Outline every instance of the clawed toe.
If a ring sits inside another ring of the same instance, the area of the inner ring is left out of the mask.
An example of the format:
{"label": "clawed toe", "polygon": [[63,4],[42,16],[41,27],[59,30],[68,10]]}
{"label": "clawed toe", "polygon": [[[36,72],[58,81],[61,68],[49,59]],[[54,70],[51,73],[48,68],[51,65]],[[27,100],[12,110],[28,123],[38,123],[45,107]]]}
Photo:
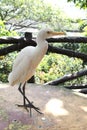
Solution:
{"label": "clawed toe", "polygon": [[29,108],[32,109],[32,108],[36,111],[41,114],[43,114],[43,113],[39,111],[41,110],[37,107],[36,107],[31,103],[29,104],[25,104],[25,108]]}
{"label": "clawed toe", "polygon": [[36,107],[32,104],[34,102],[31,102],[31,103],[22,105],[16,104],[18,107],[24,107],[25,108],[27,112],[29,112],[28,107],[30,110],[30,116],[31,114],[31,110],[32,108],[36,111],[41,114],[43,114],[43,113],[39,111],[41,110],[37,107]]}
{"label": "clawed toe", "polygon": [[24,107],[22,108],[26,109],[27,112],[29,112],[28,108],[24,105],[15,104],[19,107]]}
{"label": "clawed toe", "polygon": [[24,106],[28,108],[32,108],[37,110],[41,110],[37,107],[36,107],[32,104],[25,104]]}

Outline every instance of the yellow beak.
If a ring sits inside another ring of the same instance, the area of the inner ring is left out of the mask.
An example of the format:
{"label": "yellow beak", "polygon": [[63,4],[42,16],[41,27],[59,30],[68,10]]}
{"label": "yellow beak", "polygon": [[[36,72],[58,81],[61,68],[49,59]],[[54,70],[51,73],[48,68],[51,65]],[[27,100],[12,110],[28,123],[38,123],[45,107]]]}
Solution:
{"label": "yellow beak", "polygon": [[66,33],[64,32],[50,32],[53,36],[56,35],[66,35]]}

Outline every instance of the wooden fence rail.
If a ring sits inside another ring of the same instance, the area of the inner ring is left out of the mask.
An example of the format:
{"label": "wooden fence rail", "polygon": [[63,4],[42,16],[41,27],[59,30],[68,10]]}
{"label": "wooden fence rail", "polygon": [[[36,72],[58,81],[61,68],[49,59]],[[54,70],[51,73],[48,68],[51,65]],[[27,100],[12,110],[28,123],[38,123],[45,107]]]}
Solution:
{"label": "wooden fence rail", "polygon": [[[0,56],[5,55],[14,51],[18,51],[23,48],[27,46],[36,46],[35,38],[34,40],[31,35],[30,36],[30,32],[29,35],[26,35],[26,33],[25,33],[25,37],[17,38],[8,37],[6,38],[0,38],[0,44],[14,44],[7,47],[0,49]],[[74,57],[82,59],[83,61],[87,61],[87,54],[78,52],[72,50],[64,49],[56,47],[49,45],[48,50],[48,52],[56,53],[66,55],[70,57]],[[46,40],[50,43],[62,43],[60,42],[67,43],[65,42],[72,43],[82,43],[80,42],[85,43],[87,43],[87,37],[61,37],[57,38],[51,38]]]}

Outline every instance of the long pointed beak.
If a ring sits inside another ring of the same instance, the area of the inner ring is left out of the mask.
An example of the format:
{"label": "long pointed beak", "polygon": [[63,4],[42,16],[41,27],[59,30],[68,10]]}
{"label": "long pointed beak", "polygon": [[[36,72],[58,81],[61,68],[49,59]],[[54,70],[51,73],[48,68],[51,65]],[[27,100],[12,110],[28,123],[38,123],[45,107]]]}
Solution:
{"label": "long pointed beak", "polygon": [[64,32],[52,32],[50,33],[54,36],[55,35],[66,35],[66,33]]}

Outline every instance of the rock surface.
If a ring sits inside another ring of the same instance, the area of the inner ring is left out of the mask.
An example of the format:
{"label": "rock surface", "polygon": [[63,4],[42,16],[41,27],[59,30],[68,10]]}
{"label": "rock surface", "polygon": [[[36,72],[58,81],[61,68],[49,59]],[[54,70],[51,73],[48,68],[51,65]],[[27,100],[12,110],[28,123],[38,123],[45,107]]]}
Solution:
{"label": "rock surface", "polygon": [[32,116],[31,118],[29,114],[25,109],[17,107],[16,103],[17,104],[22,104],[22,97],[18,90],[17,91],[18,86],[16,86],[12,87],[7,84],[0,84],[0,130],[87,130],[87,97],[83,97],[83,94],[79,95],[76,95],[73,91],[66,89],[62,87],[61,88],[53,86],[47,86],[31,84],[27,84],[26,89],[26,94],[30,101],[34,101],[34,105],[39,107],[44,114],[41,115],[34,110],[32,110]]}

